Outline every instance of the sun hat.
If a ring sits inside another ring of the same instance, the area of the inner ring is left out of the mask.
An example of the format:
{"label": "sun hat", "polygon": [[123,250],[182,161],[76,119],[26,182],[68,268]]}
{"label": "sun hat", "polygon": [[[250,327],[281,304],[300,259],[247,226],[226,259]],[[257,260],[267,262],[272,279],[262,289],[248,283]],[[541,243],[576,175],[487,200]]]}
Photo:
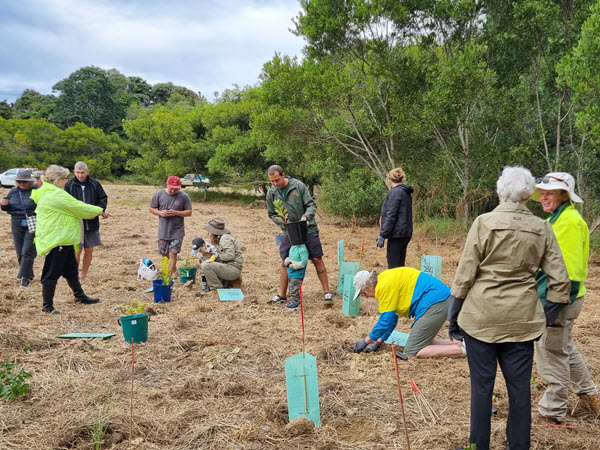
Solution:
{"label": "sun hat", "polygon": [[367,271],[363,270],[358,272],[354,276],[353,280],[353,284],[355,291],[353,300],[356,300],[361,293],[361,291],[365,286],[367,282],[370,278],[373,272],[371,271]]}
{"label": "sun hat", "polygon": [[179,189],[181,188],[181,181],[179,177],[175,176],[169,176],[167,180],[167,187]]}
{"label": "sun hat", "polygon": [[208,223],[203,226],[206,230],[215,235],[221,235],[229,233],[229,229],[225,228],[225,223],[222,219],[214,218],[216,219],[211,219]]}
{"label": "sun hat", "polygon": [[538,178],[535,187],[536,188],[531,198],[531,199],[540,202],[540,190],[563,190],[567,192],[571,200],[575,203],[583,203],[583,200],[574,192],[575,184],[575,180],[569,173],[561,172],[552,172],[542,177]]}
{"label": "sun hat", "polygon": [[194,255],[198,254],[200,250],[205,243],[204,239],[200,238],[195,238],[192,242],[192,247],[191,254]]}
{"label": "sun hat", "polygon": [[32,177],[31,169],[19,169],[15,177],[15,181],[30,181],[32,182],[36,180]]}

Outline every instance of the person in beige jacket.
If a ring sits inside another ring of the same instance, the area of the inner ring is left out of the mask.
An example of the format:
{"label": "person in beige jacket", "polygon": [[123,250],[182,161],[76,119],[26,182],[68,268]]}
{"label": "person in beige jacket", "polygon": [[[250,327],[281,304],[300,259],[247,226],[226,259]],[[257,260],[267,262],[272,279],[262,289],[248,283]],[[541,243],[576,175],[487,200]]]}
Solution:
{"label": "person in beige jacket", "polygon": [[[530,448],[531,414],[531,398],[530,385],[535,340],[539,339],[549,324],[553,324],[561,305],[569,301],[570,282],[559,246],[549,223],[533,215],[525,205],[533,193],[535,181],[529,171],[521,167],[506,167],[497,182],[497,191],[500,203],[492,212],[477,217],[470,229],[452,287],[448,318],[450,322],[449,331],[451,339],[464,339],[471,378],[471,405],[470,444],[476,444],[477,450],[487,450],[490,446],[492,396],[498,363],[505,378],[508,391],[509,407],[506,435],[511,450],[524,450]],[[548,275],[547,304],[543,307],[538,296],[535,275],[540,268]]]}
{"label": "person in beige jacket", "polygon": [[209,289],[213,291],[230,285],[234,282],[241,283],[240,279],[243,262],[243,256],[239,244],[226,227],[224,221],[215,217],[203,226],[209,232],[211,244],[217,247],[217,254],[205,254],[207,259],[203,262],[201,267],[206,279]]}

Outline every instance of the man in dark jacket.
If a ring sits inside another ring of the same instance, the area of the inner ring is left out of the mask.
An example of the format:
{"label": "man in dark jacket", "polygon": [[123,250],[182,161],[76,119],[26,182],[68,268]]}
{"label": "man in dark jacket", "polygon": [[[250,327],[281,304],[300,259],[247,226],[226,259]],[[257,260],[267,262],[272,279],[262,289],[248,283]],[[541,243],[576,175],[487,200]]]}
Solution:
{"label": "man in dark jacket", "polygon": [[[110,216],[106,213],[107,201],[108,197],[100,183],[89,176],[89,170],[86,162],[78,161],[74,167],[74,172],[75,178],[70,179],[66,184],[64,189],[73,197],[88,204],[99,206],[104,210],[101,216],[104,219]],[[79,251],[75,254],[79,265],[81,253],[83,250],[83,260],[80,280],[85,281],[92,259],[94,246],[102,245],[100,238],[99,227],[99,218],[95,217],[94,219],[82,219],[82,241],[79,246]]]}
{"label": "man in dark jacket", "polygon": [[405,174],[402,169],[398,167],[389,172],[387,178],[388,183],[391,187],[381,209],[381,227],[380,234],[377,239],[377,247],[383,247],[386,238],[388,239],[387,250],[387,255],[388,269],[405,266],[405,262],[407,247],[411,239],[413,230],[412,217],[412,200],[411,196],[414,189],[412,187],[405,184]]}

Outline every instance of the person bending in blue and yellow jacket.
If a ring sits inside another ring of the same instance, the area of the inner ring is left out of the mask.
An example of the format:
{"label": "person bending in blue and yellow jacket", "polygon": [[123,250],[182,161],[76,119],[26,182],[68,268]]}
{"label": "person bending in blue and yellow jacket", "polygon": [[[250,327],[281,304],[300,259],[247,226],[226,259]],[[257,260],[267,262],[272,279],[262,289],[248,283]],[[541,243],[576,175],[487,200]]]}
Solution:
{"label": "person bending in blue and yellow jacket", "polygon": [[360,295],[376,298],[379,303],[380,318],[369,335],[355,344],[352,349],[356,353],[377,351],[394,330],[399,317],[414,318],[410,334],[405,346],[404,353],[420,358],[427,358],[465,354],[464,349],[460,343],[445,339],[436,339],[437,334],[446,321],[450,294],[450,289],[440,281],[428,274],[409,267],[399,267],[386,270],[378,275],[373,271],[359,271],[354,277],[355,299]]}

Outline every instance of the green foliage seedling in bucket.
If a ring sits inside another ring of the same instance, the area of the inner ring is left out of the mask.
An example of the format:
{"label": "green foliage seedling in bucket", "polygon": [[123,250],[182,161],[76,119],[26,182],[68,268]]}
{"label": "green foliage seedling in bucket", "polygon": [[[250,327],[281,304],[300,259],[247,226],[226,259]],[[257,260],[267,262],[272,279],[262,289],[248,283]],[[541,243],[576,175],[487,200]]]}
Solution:
{"label": "green foliage seedling in bucket", "polygon": [[183,266],[179,268],[180,279],[181,283],[187,283],[188,281],[192,281],[192,284],[195,284],[197,271],[197,267],[195,263],[196,259],[194,258],[186,258]]}
{"label": "green foliage seedling in bucket", "polygon": [[137,343],[146,342],[148,337],[148,329],[149,315],[144,312],[146,306],[150,303],[141,302],[137,299],[135,299],[129,304],[121,307],[124,312],[128,315],[118,319],[118,323],[121,325],[123,332],[125,341],[128,343],[132,342]]}

